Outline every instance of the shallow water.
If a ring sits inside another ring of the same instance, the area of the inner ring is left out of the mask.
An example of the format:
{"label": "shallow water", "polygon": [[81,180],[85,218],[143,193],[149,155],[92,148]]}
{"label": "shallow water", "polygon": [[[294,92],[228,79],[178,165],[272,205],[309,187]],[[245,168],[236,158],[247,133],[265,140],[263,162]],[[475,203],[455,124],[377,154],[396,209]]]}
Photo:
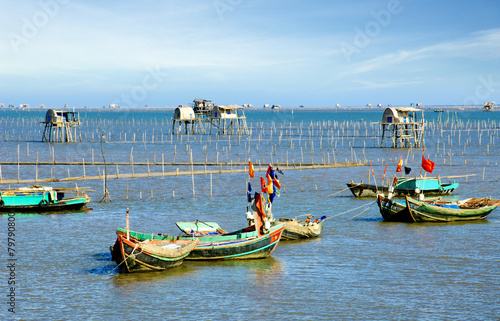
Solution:
{"label": "shallow water", "polygon": [[[369,166],[290,170],[280,177],[285,189],[273,205],[274,216],[289,218],[300,214],[327,215],[322,237],[310,240],[280,243],[270,258],[261,260],[206,262],[185,261],[180,267],[159,273],[119,274],[108,250],[115,239],[114,229],[125,226],[125,209],[130,208],[131,229],[145,232],[179,234],[174,222],[192,220],[217,221],[226,231],[241,228],[246,222],[245,173],[212,175],[213,197],[210,197],[210,176],[202,175],[194,177],[196,197],[192,196],[192,180],[190,176],[109,180],[108,185],[113,203],[99,203],[102,193],[102,181],[77,182],[92,189],[93,211],[50,215],[16,214],[16,314],[9,313],[5,302],[0,309],[0,319],[165,319],[169,320],[225,318],[239,320],[280,318],[295,320],[357,319],[374,320],[400,319],[407,320],[497,320],[500,306],[499,244],[500,240],[500,210],[493,211],[487,220],[467,223],[426,224],[384,223],[373,199],[354,199],[344,184],[350,181],[368,180]],[[498,185],[498,127],[499,113],[457,112],[454,117],[463,122],[488,121],[489,130],[462,132],[458,143],[458,132],[433,130],[426,138],[426,155],[437,163],[434,174],[444,176],[474,174],[471,178],[456,178],[461,185],[454,195],[461,198],[489,196],[500,200]],[[328,146],[325,126],[321,151],[319,122],[323,116],[333,121],[378,121],[379,113],[329,113],[297,111],[280,115],[258,112],[246,113],[254,130],[261,123],[298,127],[303,123],[301,146],[315,162],[320,162],[324,152],[336,152],[337,161],[351,160],[352,150],[360,160],[364,151],[366,159],[374,164],[376,179],[380,184],[386,161],[391,178],[401,154],[418,173],[422,150],[378,149],[376,139],[366,139],[364,130],[344,141],[336,137],[337,147]],[[135,161],[155,158],[153,153],[187,161],[186,143],[169,139],[166,143],[106,143],[106,156],[127,161],[133,146]],[[259,159],[265,151],[263,164],[270,161],[270,146],[276,144],[276,158],[292,149],[284,143],[277,145],[278,129],[271,134],[270,128],[264,134],[269,140],[259,142],[255,131],[249,144],[245,139],[220,137],[217,147],[231,158],[244,160],[250,143],[251,158]],[[18,144],[24,159],[50,158],[49,144],[26,141],[26,135],[17,140],[1,141],[1,161],[16,160]],[[89,159],[93,147],[97,159],[100,141],[77,144],[53,144],[58,159],[72,157]],[[208,135],[196,135],[187,143],[195,159],[205,159],[203,147],[208,145],[209,158],[216,159],[215,137],[208,143]],[[152,113],[130,112],[128,116],[145,122],[129,129],[139,131],[149,130]],[[7,295],[7,243],[2,239],[2,295]],[[3,131],[22,131],[22,126],[3,127],[17,117],[1,112]],[[3,179],[17,177],[17,165],[2,165]],[[307,128],[312,123],[315,152],[311,150]],[[40,177],[50,177],[50,166],[39,166]],[[294,136],[294,159],[299,160],[298,136]],[[34,168],[23,167],[22,177],[33,177]],[[2,231],[7,231],[8,215],[0,215]],[[100,113],[103,119],[114,120],[117,113]],[[97,175],[95,167],[88,164],[87,175]],[[61,166],[55,175],[67,176],[66,167]],[[126,126],[109,126],[109,131],[122,131]],[[72,176],[78,175],[79,167],[72,166]],[[432,112],[425,116],[432,122],[436,116]],[[162,128],[166,134],[170,125],[166,122]],[[161,166],[152,166],[151,171],[161,171]],[[128,183],[130,200],[125,200]],[[86,117],[98,118],[90,111]],[[74,182],[56,185],[74,186]],[[135,170],[147,172],[144,166]],[[176,144],[177,156],[171,149]],[[253,179],[254,190],[259,181]],[[466,138],[472,142],[465,146]]]}

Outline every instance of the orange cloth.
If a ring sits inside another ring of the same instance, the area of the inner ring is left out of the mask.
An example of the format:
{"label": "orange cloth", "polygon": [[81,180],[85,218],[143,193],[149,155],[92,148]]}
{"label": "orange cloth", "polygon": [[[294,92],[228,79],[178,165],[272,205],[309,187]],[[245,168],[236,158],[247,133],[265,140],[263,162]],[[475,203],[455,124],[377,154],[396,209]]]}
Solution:
{"label": "orange cloth", "polygon": [[255,174],[253,164],[249,161],[249,174],[250,178],[254,178],[254,172]]}

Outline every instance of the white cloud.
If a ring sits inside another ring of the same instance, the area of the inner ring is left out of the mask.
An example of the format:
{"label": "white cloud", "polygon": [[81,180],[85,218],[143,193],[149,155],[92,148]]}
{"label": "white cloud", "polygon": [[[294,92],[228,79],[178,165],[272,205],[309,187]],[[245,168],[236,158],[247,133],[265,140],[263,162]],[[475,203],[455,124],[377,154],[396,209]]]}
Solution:
{"label": "white cloud", "polygon": [[355,87],[350,88],[351,91],[363,90],[380,89],[393,88],[398,87],[402,87],[412,85],[421,84],[426,81],[418,77],[411,79],[394,79],[389,81],[385,80],[372,81],[360,80],[354,80],[353,83],[360,85]]}
{"label": "white cloud", "polygon": [[484,58],[488,59],[495,58],[500,58],[500,29],[491,29],[473,33],[469,36],[455,40],[432,45],[425,46],[412,50],[401,50],[394,53],[385,53],[379,56],[356,63],[348,64],[343,72],[339,74],[338,79],[359,75],[373,73],[377,71],[392,69],[402,66],[404,68],[409,63],[415,61],[420,61],[424,64],[427,59],[434,61],[442,59],[462,58],[479,59]]}

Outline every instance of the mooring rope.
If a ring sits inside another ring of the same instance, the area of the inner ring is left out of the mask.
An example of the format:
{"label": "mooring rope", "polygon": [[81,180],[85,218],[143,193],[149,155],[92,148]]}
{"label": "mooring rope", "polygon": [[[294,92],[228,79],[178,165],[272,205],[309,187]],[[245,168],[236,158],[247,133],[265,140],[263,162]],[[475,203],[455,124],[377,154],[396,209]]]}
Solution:
{"label": "mooring rope", "polygon": [[348,219],[349,220],[354,218],[360,215],[369,209],[371,209],[369,208],[375,204],[377,203],[375,201],[374,203],[370,203],[372,204],[364,210],[358,214],[357,214],[354,216]]}
{"label": "mooring rope", "polygon": [[[126,258],[114,268],[110,271],[102,276],[92,281],[96,281],[110,274],[114,271],[122,264],[126,261]],[[134,253],[134,252],[139,244],[137,243],[134,248],[130,255],[128,255],[128,257],[132,256]]]}
{"label": "mooring rope", "polygon": [[350,187],[348,187],[333,194],[325,196],[328,197],[330,197],[345,191],[350,189],[352,187],[356,187],[362,185],[362,183],[361,183]]}
{"label": "mooring rope", "polygon": [[[328,219],[342,215],[347,213],[367,206],[370,206],[377,203],[375,202],[371,202],[366,204],[365,204],[361,206],[354,208],[344,212],[325,218],[325,220]],[[364,211],[360,213],[356,215],[358,215],[364,212]],[[368,208],[365,210],[366,211]]]}

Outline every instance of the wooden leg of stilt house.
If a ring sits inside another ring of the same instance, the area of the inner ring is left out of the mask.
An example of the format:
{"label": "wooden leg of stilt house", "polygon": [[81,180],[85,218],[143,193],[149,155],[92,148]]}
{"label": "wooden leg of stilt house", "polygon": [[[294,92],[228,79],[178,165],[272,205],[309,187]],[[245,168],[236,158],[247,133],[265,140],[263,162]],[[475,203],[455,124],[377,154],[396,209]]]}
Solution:
{"label": "wooden leg of stilt house", "polygon": [[387,130],[384,125],[382,137],[381,147],[384,145],[385,135],[387,131]]}

